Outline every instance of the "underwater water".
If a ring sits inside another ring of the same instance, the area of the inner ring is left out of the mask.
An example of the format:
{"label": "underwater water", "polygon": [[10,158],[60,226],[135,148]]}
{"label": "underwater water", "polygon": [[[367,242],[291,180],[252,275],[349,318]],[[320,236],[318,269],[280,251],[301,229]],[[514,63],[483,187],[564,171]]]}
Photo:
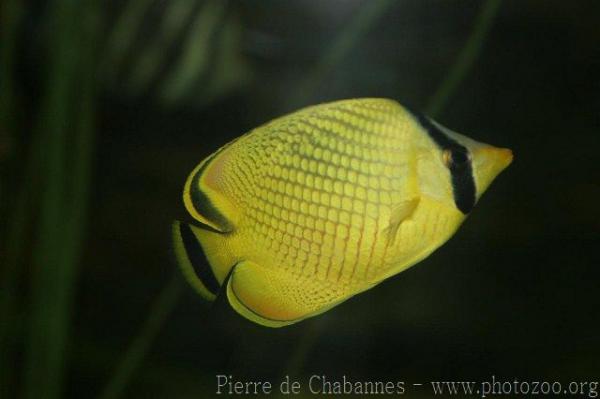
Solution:
{"label": "underwater water", "polygon": [[[3,0],[0,11],[0,398],[147,398],[200,398],[230,395],[313,397],[320,393],[336,393],[349,380],[356,394],[390,385],[390,394],[417,398],[434,396],[436,382],[472,382],[480,397],[489,388],[514,397],[536,381],[549,383],[538,388],[596,398],[600,371],[599,146],[600,70],[600,3],[593,1],[383,1],[195,1],[191,0],[35,1]],[[237,315],[222,295],[210,304],[197,295],[184,280],[174,260],[170,232],[172,220],[193,221],[184,208],[182,193],[187,176],[202,159],[241,134],[274,118],[308,105],[355,97],[387,97],[420,110],[458,133],[514,151],[514,161],[494,182],[453,237],[422,262],[321,315],[280,329],[265,328]],[[298,394],[285,395],[296,380]]]}

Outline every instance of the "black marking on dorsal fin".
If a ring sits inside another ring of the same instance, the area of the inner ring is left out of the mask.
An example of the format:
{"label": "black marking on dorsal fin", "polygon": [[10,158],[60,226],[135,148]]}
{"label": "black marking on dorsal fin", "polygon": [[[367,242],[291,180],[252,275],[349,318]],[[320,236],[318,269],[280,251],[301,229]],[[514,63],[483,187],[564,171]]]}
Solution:
{"label": "black marking on dorsal fin", "polygon": [[179,223],[180,234],[188,259],[198,278],[206,288],[210,292],[215,295],[218,293],[220,286],[208,262],[202,255],[202,249],[196,237],[187,223]]}
{"label": "black marking on dorsal fin", "polygon": [[190,185],[190,192],[191,202],[197,213],[209,220],[220,228],[216,229],[203,223],[202,227],[215,232],[222,233],[227,233],[232,231],[233,227],[230,222],[214,205],[208,197],[200,188],[200,180],[206,169],[217,156],[232,144],[240,138],[236,138],[220,148],[206,159],[202,165],[194,175]]}
{"label": "black marking on dorsal fin", "polygon": [[476,187],[471,162],[468,158],[469,150],[445,134],[436,123],[426,116],[419,112],[411,110],[405,107],[408,111],[417,121],[422,126],[429,136],[442,151],[447,150],[451,151],[452,157],[458,156],[467,157],[467,162],[453,163],[449,166],[451,174],[454,201],[458,209],[464,214],[468,214],[472,209],[476,202]]}
{"label": "black marking on dorsal fin", "polygon": [[198,213],[218,226],[220,228],[216,229],[203,223],[202,227],[215,232],[224,233],[232,231],[233,229],[228,219],[216,208],[208,197],[200,188],[199,181],[209,161],[206,164],[197,171],[192,180],[190,188],[190,193],[192,204]]}

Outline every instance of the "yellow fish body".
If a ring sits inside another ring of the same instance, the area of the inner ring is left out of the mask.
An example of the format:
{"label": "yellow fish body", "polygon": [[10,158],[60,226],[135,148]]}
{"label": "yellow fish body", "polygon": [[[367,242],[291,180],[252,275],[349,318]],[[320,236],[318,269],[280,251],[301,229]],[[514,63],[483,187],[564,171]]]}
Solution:
{"label": "yellow fish body", "polygon": [[449,130],[423,116],[410,112],[395,101],[384,99],[351,99],[309,107],[274,120],[251,131],[223,147],[200,163],[191,173],[185,185],[184,202],[187,210],[200,226],[176,222],[173,227],[175,251],[185,277],[201,295],[212,300],[225,283],[228,301],[238,313],[259,324],[274,327],[290,324],[321,313],[420,261],[450,238],[491,182],[512,160],[512,152],[472,140]]}

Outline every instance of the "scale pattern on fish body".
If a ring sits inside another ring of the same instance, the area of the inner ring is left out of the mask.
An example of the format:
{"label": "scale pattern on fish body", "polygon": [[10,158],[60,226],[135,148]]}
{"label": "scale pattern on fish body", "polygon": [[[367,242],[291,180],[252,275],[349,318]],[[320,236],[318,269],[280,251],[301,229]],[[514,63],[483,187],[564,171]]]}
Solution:
{"label": "scale pattern on fish body", "polygon": [[[293,323],[322,312],[420,261],[451,237],[491,181],[513,159],[510,151],[479,143],[449,130],[423,116],[412,113],[394,101],[385,99],[354,99],[313,106],[279,118],[253,130],[226,145],[200,163],[189,176],[184,191],[184,202],[192,217],[203,226],[198,227],[176,222],[173,231],[176,254],[186,277],[201,295],[214,300],[219,286],[226,284],[228,301],[242,315],[260,324],[275,327]],[[203,265],[198,252],[204,252],[210,266]]]}

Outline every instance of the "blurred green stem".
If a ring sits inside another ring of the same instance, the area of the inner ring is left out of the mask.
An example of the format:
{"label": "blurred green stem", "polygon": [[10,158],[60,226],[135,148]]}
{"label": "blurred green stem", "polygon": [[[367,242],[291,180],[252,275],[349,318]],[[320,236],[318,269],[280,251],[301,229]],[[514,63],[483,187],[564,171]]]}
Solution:
{"label": "blurred green stem", "polygon": [[339,65],[348,54],[365,35],[374,23],[388,10],[391,5],[396,3],[392,0],[372,0],[365,3],[363,7],[358,10],[357,14],[325,50],[321,58],[307,74],[305,78],[301,81],[296,90],[290,105],[294,108],[305,105],[304,103],[317,91],[318,87],[332,70]]}
{"label": "blurred green stem", "polygon": [[[14,108],[14,79],[17,31],[23,10],[23,6],[19,0],[4,0],[0,5],[0,137],[4,137],[8,140],[10,134],[14,133],[12,123]],[[1,147],[0,151],[5,151]]]}
{"label": "blurred green stem", "polygon": [[139,332],[129,346],[107,385],[98,399],[115,399],[121,397],[127,384],[131,378],[138,366],[143,360],[151,345],[169,315],[177,303],[181,293],[183,284],[177,270],[176,274],[162,290],[148,312],[148,316],[141,328]]}
{"label": "blurred green stem", "polygon": [[[31,282],[30,324],[25,350],[24,397],[33,399],[61,397],[65,373],[68,332],[77,264],[83,240],[91,158],[93,126],[95,51],[98,13],[93,0],[80,2],[65,0],[54,0],[49,9],[52,28],[48,45],[48,74],[34,134],[37,140],[33,145],[35,170],[41,177],[39,185],[32,188],[40,202],[39,222],[35,227],[35,242],[32,261]],[[68,143],[72,145],[67,152]]]}
{"label": "blurred green stem", "polygon": [[311,320],[310,322],[307,322],[303,336],[296,346],[294,351],[290,357],[284,369],[285,373],[293,377],[297,376],[302,370],[305,361],[317,340],[325,324],[325,320],[322,315],[320,318]]}
{"label": "blurred green stem", "polygon": [[[121,65],[123,61],[134,42],[136,32],[138,32],[148,8],[153,2],[153,0],[136,0],[125,2],[124,10],[118,17],[114,26],[108,35],[102,58],[102,69],[108,77],[114,78],[117,74],[116,72]],[[116,83],[113,80],[112,84]]]}
{"label": "blurred green stem", "polygon": [[428,115],[432,117],[437,117],[464,78],[469,72],[480,53],[493,21],[501,4],[501,0],[487,0],[481,8],[476,20],[472,32],[458,56],[455,62],[443,81],[428,102],[425,110]]}
{"label": "blurred green stem", "polygon": [[[23,248],[24,225],[23,220],[26,213],[26,195],[23,195],[25,184],[21,185],[17,199],[12,204],[8,203],[8,194],[9,179],[5,166],[3,157],[11,158],[12,153],[11,149],[14,145],[15,119],[15,103],[14,76],[16,57],[17,32],[24,10],[21,0],[5,0],[0,5],[0,180],[0,220],[8,220],[0,229],[0,254],[0,328],[0,397],[9,397],[11,388],[9,384],[14,380],[13,354],[15,342],[13,331],[15,331],[16,294],[21,274],[18,267],[18,260]],[[16,169],[14,163],[11,163],[12,169]],[[9,205],[13,208],[9,215]]]}

